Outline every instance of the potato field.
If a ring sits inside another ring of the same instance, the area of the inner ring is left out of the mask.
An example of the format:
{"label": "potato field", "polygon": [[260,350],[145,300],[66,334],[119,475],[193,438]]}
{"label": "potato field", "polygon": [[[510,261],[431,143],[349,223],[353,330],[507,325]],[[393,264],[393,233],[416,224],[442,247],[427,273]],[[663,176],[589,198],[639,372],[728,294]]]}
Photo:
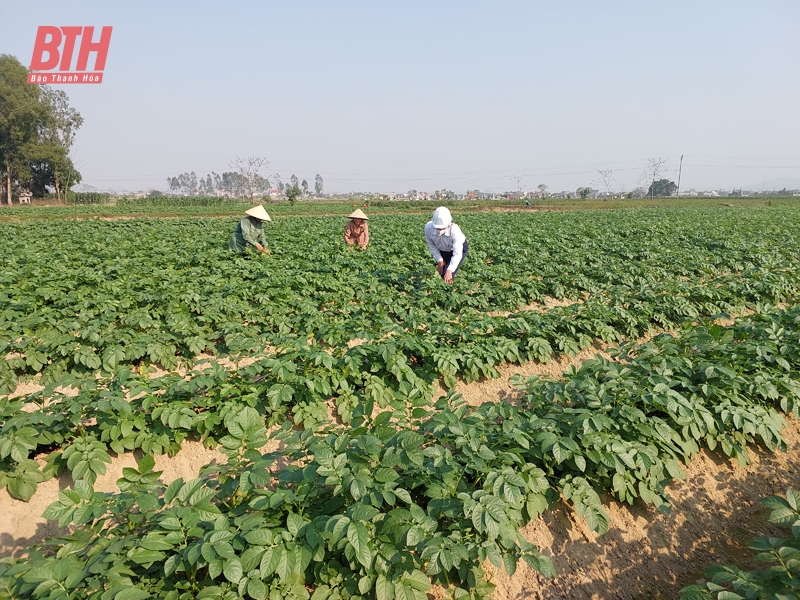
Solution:
{"label": "potato field", "polygon": [[[469,252],[452,286],[442,283],[423,239],[426,214],[373,215],[367,251],[347,247],[341,237],[346,220],[336,216],[277,216],[264,228],[272,255],[230,254],[226,242],[239,217],[95,219],[38,218],[0,223],[0,483],[14,499],[28,502],[50,478],[68,482],[44,514],[68,532],[0,562],[0,598],[190,599],[194,598],[427,600],[429,594],[477,600],[492,596],[488,564],[513,575],[523,562],[547,576],[557,575],[550,558],[519,532],[559,504],[568,506],[598,534],[610,528],[603,498],[670,510],[666,489],[702,449],[747,466],[753,448],[785,451],[784,426],[800,413],[800,210],[791,206],[731,209],[723,207],[557,212],[462,212],[454,205],[454,218],[469,240]],[[769,499],[777,524],[796,525],[786,541],[759,550],[777,566],[771,580],[725,571],[712,582],[685,589],[684,598],[749,598],[746,586],[791,598],[800,588],[800,497],[788,489],[786,497]],[[595,347],[608,352],[556,377],[515,377],[516,400],[470,405],[454,392],[456,385],[495,378],[507,364],[543,363]],[[176,454],[188,439],[219,449],[228,461],[205,466],[196,480],[163,480],[152,457]],[[134,452],[139,466],[125,469],[116,494],[96,491],[93,485],[116,456]],[[14,393],[32,382],[39,391]]]}

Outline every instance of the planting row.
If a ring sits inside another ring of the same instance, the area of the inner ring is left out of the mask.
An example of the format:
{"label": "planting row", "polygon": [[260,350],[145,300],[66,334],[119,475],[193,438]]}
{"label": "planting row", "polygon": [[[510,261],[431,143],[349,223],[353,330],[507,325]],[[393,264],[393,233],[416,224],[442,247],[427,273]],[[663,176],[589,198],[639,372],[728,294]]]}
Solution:
{"label": "planting row", "polygon": [[[746,304],[796,299],[800,283],[800,212],[794,209],[737,211],[735,217],[708,210],[686,210],[556,214],[456,215],[470,241],[470,253],[452,288],[437,278],[421,234],[424,217],[374,217],[371,244],[366,252],[349,251],[340,239],[343,224],[338,218],[278,219],[267,231],[272,257],[233,257],[224,246],[233,223],[220,219],[56,222],[0,224],[5,245],[0,272],[0,350],[7,359],[0,364],[0,393],[14,391],[19,377],[42,373],[42,383],[60,382],[66,376],[90,376],[99,371],[113,373],[118,366],[156,363],[167,369],[191,365],[199,353],[261,355],[265,348],[310,342],[328,347],[342,346],[355,338],[370,340],[422,331],[439,352],[449,354],[442,362],[458,360],[478,338],[519,339],[529,334],[548,341],[553,350],[571,352],[585,344],[585,336],[611,341],[640,335],[653,327],[671,328],[686,320],[739,310]],[[525,310],[514,320],[486,313],[517,310],[549,296],[583,302],[545,317]],[[491,352],[467,370],[469,378],[492,374]],[[547,347],[537,342],[532,355],[547,354]],[[500,350],[501,362],[515,358]]]}
{"label": "planting row", "polygon": [[[148,217],[179,216],[191,217],[236,215],[253,206],[250,200],[210,197],[177,197],[131,198],[118,199],[112,205],[104,194],[88,194],[85,202],[77,202],[70,196],[71,206],[20,205],[6,208],[0,216],[0,220],[9,221],[138,216]],[[263,205],[271,215],[340,215],[344,217],[356,207],[362,207],[372,214],[429,213],[437,205],[430,201],[380,201],[360,198],[351,200],[316,200],[291,203],[286,201],[268,202]],[[459,201],[454,205],[458,211],[471,211],[484,209],[523,209],[523,200],[503,200],[489,201]],[[662,199],[657,201],[663,205],[670,204]],[[102,202],[90,202],[95,199]]]}
{"label": "planting row", "polygon": [[[558,341],[569,350],[577,350],[591,343],[591,336],[581,331],[582,319],[561,315],[561,329],[544,329],[549,317],[531,312],[532,324],[521,317],[510,318],[501,329],[469,338],[461,331],[458,351],[434,344],[425,330],[369,344],[328,352],[301,344],[231,373],[214,361],[185,377],[175,374],[153,379],[121,367],[111,379],[61,379],[60,385],[73,384],[79,391],[56,391],[56,382],[37,393],[16,400],[0,399],[0,485],[6,485],[13,496],[27,500],[35,491],[37,482],[69,469],[75,478],[93,481],[109,461],[108,448],[118,453],[140,449],[154,454],[177,452],[183,439],[191,434],[213,447],[225,433],[224,416],[232,409],[247,403],[275,423],[287,418],[299,425],[312,428],[327,418],[327,401],[332,398],[341,421],[351,423],[354,412],[368,400],[384,408],[393,402],[399,407],[411,402],[429,403],[434,382],[441,378],[454,385],[457,375],[467,378],[493,374],[497,363],[524,360],[549,360]],[[618,364],[608,362],[610,386],[618,386],[626,379],[617,372]],[[30,457],[48,451],[47,466],[42,470]],[[21,411],[25,404],[39,406],[34,410]]]}
{"label": "planting row", "polygon": [[[518,382],[522,394],[518,404],[499,403],[467,408],[455,395],[440,399],[432,409],[424,397],[399,400],[400,382],[384,401],[357,394],[350,431],[331,425],[297,432],[288,423],[275,435],[286,444],[280,454],[259,454],[266,441],[265,416],[271,414],[257,385],[277,385],[263,363],[250,373],[254,394],[209,410],[219,420],[213,434],[228,458],[227,464],[206,466],[199,479],[161,484],[149,455],[123,474],[119,494],[95,493],[88,477],[75,476],[75,490],[63,490],[44,515],[77,528],[69,537],[50,541],[20,561],[6,560],[0,568],[0,582],[9,597],[44,598],[363,598],[424,600],[432,582],[450,589],[456,598],[486,598],[492,592],[481,566],[486,559],[513,575],[521,559],[546,574],[553,574],[552,564],[521,536],[518,530],[562,497],[600,534],[610,525],[598,495],[606,492],[625,502],[643,501],[667,509],[666,485],[683,474],[681,465],[704,446],[746,462],[748,444],[783,449],[781,412],[798,414],[800,389],[800,306],[741,319],[730,327],[712,325],[656,337],[647,344],[620,350],[619,363],[596,358],[564,374],[564,379],[532,378]],[[320,366],[358,386],[341,358],[318,356]],[[203,411],[189,410],[185,413],[187,431]],[[184,427],[176,416],[174,430]]]}

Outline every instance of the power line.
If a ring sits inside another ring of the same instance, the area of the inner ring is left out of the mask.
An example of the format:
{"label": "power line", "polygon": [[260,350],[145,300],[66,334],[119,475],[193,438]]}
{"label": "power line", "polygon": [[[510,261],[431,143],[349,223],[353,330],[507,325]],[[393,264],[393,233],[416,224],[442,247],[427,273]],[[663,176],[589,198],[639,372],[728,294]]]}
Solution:
{"label": "power line", "polygon": [[[642,162],[647,159],[626,160],[551,167],[532,167],[527,169],[492,171],[445,172],[437,173],[399,173],[395,174],[381,173],[330,172],[325,174],[325,179],[330,182],[346,182],[372,184],[409,184],[429,182],[461,182],[494,181],[508,179],[515,174],[520,174],[525,177],[555,177],[581,175],[594,175],[598,167],[606,167],[610,165],[621,165]],[[739,169],[763,169],[800,170],[800,166],[792,165],[685,163],[685,166],[694,168]],[[107,175],[96,177],[87,177],[87,180],[99,182],[151,182],[155,179],[165,179],[175,174],[158,173],[116,177]],[[733,157],[702,155],[687,155],[687,157],[704,158],[759,160],[770,160],[774,161],[799,159],[785,159],[750,157]],[[615,168],[614,172],[636,171],[641,170],[642,166]],[[299,173],[309,169],[289,169],[285,167],[274,166],[270,170],[294,171]],[[590,165],[592,170],[562,170],[565,169],[579,169]]]}
{"label": "power line", "polygon": [[709,164],[691,163],[687,163],[688,166],[710,167],[723,168],[747,168],[770,169],[796,169],[800,170],[800,166],[787,166],[765,165],[721,165]]}
{"label": "power line", "polygon": [[[424,176],[428,177],[449,176],[460,175],[475,176],[484,175],[489,176],[501,174],[502,175],[524,171],[556,170],[561,169],[571,169],[583,167],[592,167],[631,163],[643,161],[647,159],[632,159],[634,160],[616,161],[597,163],[590,163],[575,165],[538,167],[532,167],[521,169],[516,169],[496,171],[441,172],[439,173],[425,173]],[[328,175],[357,176],[369,176],[373,175],[378,176],[389,176],[395,174],[380,174],[364,173],[342,172],[328,172]],[[308,169],[292,168],[277,166],[273,166],[273,170],[305,172],[311,171]],[[405,176],[408,174],[396,174],[401,176]]]}
{"label": "power line", "polygon": [[686,156],[698,158],[717,158],[726,159],[749,160],[764,160],[787,161],[800,161],[800,158],[789,158],[767,157],[753,157],[731,156],[703,155],[686,155]]}

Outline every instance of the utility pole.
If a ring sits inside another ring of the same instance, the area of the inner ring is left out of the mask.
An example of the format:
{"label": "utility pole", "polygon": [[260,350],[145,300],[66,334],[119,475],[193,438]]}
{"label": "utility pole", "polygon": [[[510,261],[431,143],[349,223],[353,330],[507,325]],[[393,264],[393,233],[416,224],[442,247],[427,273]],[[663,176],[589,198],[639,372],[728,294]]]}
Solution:
{"label": "utility pole", "polygon": [[679,173],[677,189],[677,197],[679,200],[680,196],[680,185],[681,177],[682,165],[683,155],[681,155],[679,167]]}

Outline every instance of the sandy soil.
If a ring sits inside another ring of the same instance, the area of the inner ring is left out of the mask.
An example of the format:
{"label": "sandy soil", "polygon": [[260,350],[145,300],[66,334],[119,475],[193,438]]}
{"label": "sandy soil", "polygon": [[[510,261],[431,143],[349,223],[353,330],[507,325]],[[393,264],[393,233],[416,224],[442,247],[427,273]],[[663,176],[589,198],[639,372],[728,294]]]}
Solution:
{"label": "sandy soil", "polygon": [[611,520],[609,532],[598,537],[567,507],[559,506],[525,528],[522,534],[552,558],[559,574],[555,579],[544,578],[523,564],[512,578],[493,568],[496,600],[525,599],[627,599],[676,598],[680,589],[702,578],[703,571],[712,564],[736,564],[744,568],[757,568],[747,547],[753,537],[761,535],[780,537],[786,533],[766,523],[769,511],[758,502],[765,496],[785,493],[787,487],[800,487],[800,446],[800,422],[790,421],[784,432],[790,447],[786,453],[773,454],[765,450],[751,452],[752,463],[747,470],[708,452],[700,453],[687,468],[687,480],[675,483],[667,489],[673,507],[669,515],[639,504],[633,506],[623,505],[607,497],[603,499]]}
{"label": "sandy soil", "polygon": [[[455,392],[459,393],[468,404],[477,406],[485,402],[505,402],[514,401],[519,394],[509,383],[509,378],[518,374],[528,378],[533,375],[559,377],[571,366],[578,367],[585,361],[599,355],[609,359],[610,355],[606,351],[608,345],[596,341],[591,347],[585,349],[573,358],[566,355],[556,355],[549,363],[528,362],[517,365],[513,364],[500,365],[496,367],[500,374],[500,378],[484,380],[468,383],[459,380],[456,385]],[[441,395],[446,395],[445,389],[440,386],[435,386],[433,398],[437,398]]]}
{"label": "sandy soil", "polygon": [[[61,477],[40,483],[37,491],[28,503],[17,500],[11,497],[5,488],[0,491],[0,512],[3,516],[0,527],[0,556],[17,555],[28,546],[50,536],[58,535],[64,531],[54,522],[49,522],[40,517],[48,505],[57,500],[59,490],[73,487],[73,482],[70,474],[65,474]],[[162,481],[169,482],[181,477],[187,480],[197,477],[201,467],[214,461],[225,462],[226,457],[216,450],[208,450],[200,442],[184,441],[181,451],[174,457],[164,455],[155,457],[155,470],[163,470]],[[123,468],[136,466],[136,460],[141,454],[130,453],[114,457],[112,465],[107,465],[106,473],[98,478],[95,484],[95,490],[103,492],[117,492],[116,481],[121,478]]]}
{"label": "sandy soil", "polygon": [[[563,307],[570,306],[577,302],[566,299],[558,299],[546,295],[543,303],[533,303],[526,306],[519,307],[514,311],[488,311],[486,314],[490,316],[495,316],[506,317],[517,312],[534,311],[543,313],[555,307]],[[578,303],[583,302],[579,300]]]}
{"label": "sandy soil", "polygon": [[[202,370],[207,363],[212,361],[216,362],[228,370],[235,371],[240,368],[247,367],[263,357],[274,353],[274,348],[268,346],[260,356],[246,356],[236,359],[216,357],[205,353],[199,355],[195,358],[192,369]],[[8,395],[10,399],[21,397],[26,397],[45,388],[40,382],[41,373],[34,376],[26,378],[18,384],[14,391]],[[147,374],[150,380],[176,372],[182,376],[186,376],[190,369],[183,367],[171,371],[162,368],[158,365],[152,364],[147,367]],[[78,395],[79,389],[69,387],[65,388],[59,386],[54,391],[70,396]],[[36,405],[27,405],[22,410],[33,410]]]}

